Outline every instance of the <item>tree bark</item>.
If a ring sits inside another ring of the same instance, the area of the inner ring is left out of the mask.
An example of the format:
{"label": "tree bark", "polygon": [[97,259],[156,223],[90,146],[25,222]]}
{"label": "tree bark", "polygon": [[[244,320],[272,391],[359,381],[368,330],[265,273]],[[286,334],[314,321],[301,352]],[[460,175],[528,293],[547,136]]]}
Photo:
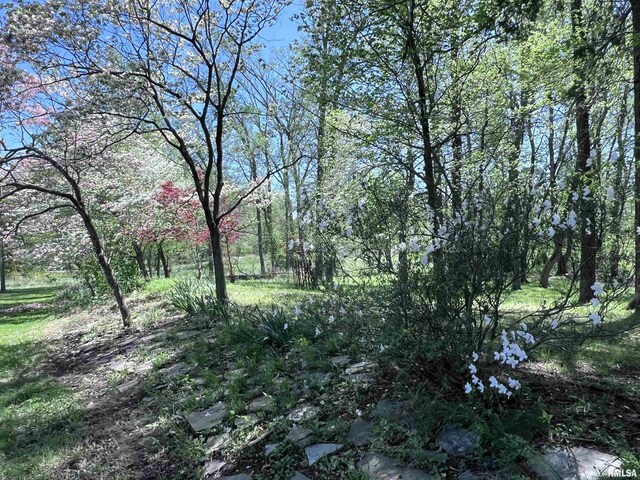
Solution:
{"label": "tree bark", "polygon": [[634,222],[635,252],[635,265],[634,272],[635,276],[634,289],[635,297],[630,303],[629,308],[638,308],[640,305],[640,235],[635,234],[640,226],[640,0],[631,0],[632,19],[633,27],[633,42],[634,102],[633,106],[634,116],[634,164],[635,168],[634,183],[634,203],[635,215]]}
{"label": "tree bark", "polygon": [[0,293],[6,293],[6,264],[4,246],[4,241],[0,233]]}
{"label": "tree bark", "polygon": [[[582,18],[582,0],[573,0],[571,16],[572,20],[572,27],[575,37],[574,56],[576,79],[574,87],[575,93],[576,116],[577,156],[577,173],[581,179],[580,186],[589,186],[593,167],[588,165],[588,161],[591,154],[591,149],[589,113],[584,83],[585,65],[585,42]],[[589,301],[593,296],[592,286],[596,281],[596,255],[598,247],[598,243],[596,235],[595,212],[594,200],[585,199],[581,197],[580,205],[581,223],[581,244],[579,273],[580,277],[579,288],[579,301],[584,302]]]}
{"label": "tree bark", "polygon": [[79,212],[91,241],[97,260],[116,301],[121,317],[124,328],[129,328],[131,325],[130,313],[126,304],[118,283],[116,279],[97,231],[92,221],[87,212],[83,210],[79,210]]}
{"label": "tree bark", "polygon": [[162,265],[164,277],[166,278],[170,278],[170,269],[167,257],[166,256],[163,247],[163,243],[161,240],[158,244],[158,254],[160,261]]}
{"label": "tree bark", "polygon": [[138,265],[140,273],[143,277],[145,281],[149,281],[149,273],[146,267],[143,251],[141,244],[135,241],[132,244],[135,254],[136,261]]}

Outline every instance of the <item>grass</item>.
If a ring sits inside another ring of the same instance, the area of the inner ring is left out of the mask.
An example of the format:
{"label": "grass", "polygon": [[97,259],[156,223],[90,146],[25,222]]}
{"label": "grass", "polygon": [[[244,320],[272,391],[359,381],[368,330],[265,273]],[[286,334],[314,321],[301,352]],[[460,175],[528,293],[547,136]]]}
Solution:
{"label": "grass", "polygon": [[[591,446],[623,456],[626,468],[640,468],[637,398],[640,394],[640,339],[637,333],[593,341],[580,350],[550,345],[532,358],[531,368],[521,372],[524,390],[516,400],[501,404],[489,398],[464,399],[457,384],[451,391],[417,379],[411,365],[403,365],[388,355],[378,353],[378,334],[383,326],[376,315],[365,315],[361,321],[339,318],[334,325],[323,324],[323,335],[313,337],[314,322],[327,317],[319,304],[316,317],[306,313],[296,320],[292,310],[312,296],[318,304],[323,293],[300,290],[281,279],[229,282],[229,295],[239,309],[232,324],[202,323],[196,318],[180,318],[171,324],[164,323],[176,314],[166,302],[175,280],[161,278],[150,281],[130,298],[139,337],[166,327],[161,343],[136,343],[127,357],[152,362],[153,368],[131,395],[118,395],[114,387],[134,377],[128,372],[89,372],[91,381],[100,380],[100,389],[90,391],[104,403],[98,415],[88,412],[76,386],[64,378],[68,372],[43,368],[43,361],[53,355],[66,357],[73,349],[50,340],[46,333],[70,322],[65,313],[56,315],[51,301],[56,288],[23,288],[0,297],[0,479],[32,479],[70,476],[82,470],[84,478],[137,478],[143,474],[150,478],[200,478],[203,463],[210,458],[203,450],[205,436],[192,435],[183,417],[223,398],[230,414],[212,434],[232,428],[232,444],[224,452],[224,459],[240,467],[251,466],[256,480],[289,479],[295,469],[313,478],[364,480],[353,467],[364,451],[347,447],[339,454],[322,460],[314,467],[305,469],[304,452],[283,441],[290,425],[283,418],[302,399],[320,406],[320,416],[307,424],[316,442],[341,442],[358,412],[369,413],[379,398],[401,395],[415,411],[418,425],[411,429],[392,418],[377,425],[371,448],[399,460],[404,466],[415,461],[420,468],[448,478],[466,468],[484,468],[478,457],[441,463],[416,456],[423,449],[436,449],[435,436],[449,423],[475,428],[483,436],[479,453],[497,469],[506,469],[515,478],[529,478],[524,459],[547,445],[565,444]],[[335,354],[350,354],[354,360],[369,359],[380,361],[380,374],[372,388],[363,389],[345,383],[327,359]],[[256,329],[273,304],[282,308],[285,315],[275,320],[291,322],[292,335],[279,343],[258,341],[242,328]],[[563,281],[556,281],[548,291],[528,284],[507,299],[507,309],[525,312],[534,309],[543,301],[551,302],[562,293]],[[276,400],[272,414],[259,413],[261,424],[243,430],[236,428],[234,416],[247,415],[247,403],[264,392]],[[120,355],[125,355],[113,345],[121,340],[114,311],[113,318],[85,333],[83,341],[92,337]],[[328,385],[295,379],[301,369],[331,374]],[[187,374],[168,376],[162,369],[177,362],[184,362],[191,368]],[[265,458],[264,443],[281,440],[281,446],[273,456]],[[98,305],[95,310],[80,312],[78,318],[85,321],[106,310]],[[267,439],[247,448],[245,444],[268,430]],[[199,330],[195,337],[179,338],[178,330]],[[620,309],[612,322],[631,322]],[[231,376],[229,371],[243,369],[246,374]],[[108,446],[97,450],[90,447],[95,444]],[[252,313],[255,306],[261,307],[261,314]],[[373,303],[372,296],[359,301]]]}
{"label": "grass", "polygon": [[78,439],[80,434],[79,423],[82,417],[82,410],[74,392],[39,367],[49,351],[49,346],[45,341],[43,333],[54,320],[50,303],[56,288],[48,287],[31,287],[14,289],[0,296],[0,479],[47,478],[48,471],[66,455],[68,447]]}

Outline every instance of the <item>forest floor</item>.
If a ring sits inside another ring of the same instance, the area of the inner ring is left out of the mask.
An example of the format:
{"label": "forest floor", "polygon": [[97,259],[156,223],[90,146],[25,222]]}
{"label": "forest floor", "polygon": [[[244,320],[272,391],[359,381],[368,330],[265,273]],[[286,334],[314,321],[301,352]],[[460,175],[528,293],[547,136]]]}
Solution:
{"label": "forest floor", "polygon": [[[528,365],[522,379],[527,391],[512,405],[489,411],[442,394],[378,353],[359,349],[355,340],[350,348],[327,347],[320,351],[304,345],[285,354],[251,354],[233,348],[224,330],[177,312],[166,299],[171,282],[158,279],[128,300],[137,323],[131,332],[121,330],[115,310],[102,305],[62,312],[53,304],[55,287],[22,288],[0,296],[0,479],[197,479],[236,475],[235,479],[317,479],[538,478],[533,460],[549,446],[587,447],[572,453],[595,452],[606,460],[605,452],[621,458],[615,466],[640,471],[640,339],[637,334],[602,342],[594,342],[579,354],[546,352]],[[274,303],[289,308],[309,295],[279,282],[248,282],[231,286],[232,299],[239,304],[268,306]],[[522,294],[523,298],[536,294],[533,290]]]}

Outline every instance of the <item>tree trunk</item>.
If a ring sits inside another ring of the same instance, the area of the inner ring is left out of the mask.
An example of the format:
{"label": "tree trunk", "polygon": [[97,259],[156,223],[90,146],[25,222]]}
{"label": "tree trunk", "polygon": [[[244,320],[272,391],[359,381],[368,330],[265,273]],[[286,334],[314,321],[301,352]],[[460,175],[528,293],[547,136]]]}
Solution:
{"label": "tree trunk", "polygon": [[634,284],[635,296],[629,306],[631,308],[637,308],[640,304],[640,235],[635,234],[640,226],[640,0],[631,0],[633,31],[633,43],[634,103],[633,107],[634,115],[634,164],[635,168],[634,185],[634,201],[635,217],[634,222],[635,252],[635,280]]}
{"label": "tree trunk", "polygon": [[158,254],[160,261],[162,265],[164,276],[166,278],[170,278],[170,269],[167,257],[166,256],[163,247],[162,242],[161,240],[158,244]]}
{"label": "tree trunk", "polygon": [[143,277],[145,281],[149,281],[149,273],[146,267],[142,246],[138,242],[134,241],[132,243],[135,254],[136,261],[139,267],[140,273]]}
{"label": "tree trunk", "polygon": [[[577,38],[573,40],[582,43],[574,46],[574,59],[576,71],[575,99],[576,111],[577,161],[577,174],[581,176],[581,187],[589,186],[589,182],[592,177],[592,167],[588,163],[591,152],[589,113],[589,107],[587,103],[584,81],[585,66],[582,64],[585,60],[585,41],[582,20],[582,0],[573,0],[572,11],[572,29]],[[589,301],[593,296],[592,286],[596,281],[596,256],[598,245],[596,235],[595,212],[594,199],[586,200],[581,197],[580,205],[581,223],[581,235],[579,301],[584,302]]]}
{"label": "tree trunk", "polygon": [[106,279],[107,283],[111,289],[119,310],[124,328],[129,328],[131,324],[130,314],[119,286],[109,262],[105,251],[96,229],[88,214],[84,211],[79,211],[93,247],[96,258]]}
{"label": "tree trunk", "polygon": [[6,264],[4,248],[4,241],[2,237],[0,231],[0,293],[6,293]]}
{"label": "tree trunk", "polygon": [[216,288],[216,296],[219,301],[227,302],[228,296],[226,285],[226,280],[224,268],[223,253],[221,242],[221,235],[217,224],[215,224],[213,230],[211,239],[212,245],[212,253],[214,268],[214,273]]}

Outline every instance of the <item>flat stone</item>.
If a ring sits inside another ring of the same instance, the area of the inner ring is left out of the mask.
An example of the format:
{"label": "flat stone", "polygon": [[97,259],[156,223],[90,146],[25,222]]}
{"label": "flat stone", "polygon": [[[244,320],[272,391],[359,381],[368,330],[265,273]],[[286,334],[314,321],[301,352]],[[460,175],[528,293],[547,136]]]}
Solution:
{"label": "flat stone", "polygon": [[129,370],[134,366],[133,362],[123,359],[111,363],[107,366],[112,370],[117,371],[125,371]]}
{"label": "flat stone", "polygon": [[377,363],[364,361],[352,365],[345,370],[345,375],[352,375],[365,373],[369,373],[373,371],[378,367]]}
{"label": "flat stone", "polygon": [[426,450],[422,449],[415,452],[414,457],[416,460],[429,462],[434,463],[446,463],[448,458],[448,454],[444,452],[440,452],[431,450]]}
{"label": "flat stone", "polygon": [[299,425],[295,424],[291,428],[286,438],[288,440],[300,448],[303,448],[309,445],[311,438],[310,438],[312,431]]}
{"label": "flat stone", "polygon": [[238,474],[236,475],[227,476],[221,477],[217,477],[217,479],[215,480],[251,480],[252,476],[251,474]]}
{"label": "flat stone", "polygon": [[373,383],[375,379],[374,375],[370,373],[361,373],[359,374],[350,375],[346,376],[346,380],[351,383],[361,385],[367,385]]}
{"label": "flat stone", "polygon": [[301,473],[297,471],[296,471],[290,480],[310,480],[308,477]]}
{"label": "flat stone", "polygon": [[373,424],[361,418],[357,418],[352,425],[347,435],[347,441],[354,445],[359,447],[367,445],[371,443],[371,439],[373,435]]}
{"label": "flat stone", "polygon": [[248,406],[248,410],[252,412],[267,410],[271,410],[274,405],[274,401],[273,397],[267,395],[263,395],[258,397],[251,401]]}
{"label": "flat stone", "polygon": [[221,450],[227,446],[231,444],[231,437],[227,432],[222,434],[213,436],[208,439],[207,440],[204,446],[205,454],[209,454],[214,453]]}
{"label": "flat stone", "polygon": [[338,451],[343,448],[343,444],[336,444],[322,443],[320,444],[316,444],[305,448],[305,453],[307,457],[309,466],[313,465],[319,460],[325,456]]}
{"label": "flat stone", "polygon": [[120,348],[123,348],[133,344],[138,339],[135,337],[130,337],[124,339],[117,344]]}
{"label": "flat stone", "polygon": [[82,353],[87,353],[92,351],[96,349],[99,344],[97,341],[94,340],[80,345],[79,350]]}
{"label": "flat stone", "polygon": [[144,373],[153,369],[154,363],[153,365],[153,361],[147,361],[140,364],[137,364],[133,369],[134,373],[141,374],[139,373]]}
{"label": "flat stone", "polygon": [[119,392],[121,393],[125,393],[140,383],[140,379],[135,378],[127,382],[121,384],[116,387]]}
{"label": "flat stone", "polygon": [[213,459],[205,464],[205,477],[212,476],[220,472],[225,466],[227,462],[217,459]]}
{"label": "flat stone", "polygon": [[316,417],[319,413],[319,409],[314,406],[309,404],[305,404],[298,407],[293,410],[288,414],[287,418],[292,421],[297,422],[302,422],[307,421]]}
{"label": "flat stone", "polygon": [[268,456],[272,455],[275,452],[279,445],[278,443],[273,443],[271,444],[266,444],[265,447],[265,455]]}
{"label": "flat stone", "polygon": [[254,414],[247,414],[249,415],[244,415],[236,417],[234,422],[237,428],[242,430],[251,427],[259,422],[259,418]]}
{"label": "flat stone", "polygon": [[461,428],[456,427],[448,429],[437,437],[437,444],[450,455],[457,457],[463,457],[474,453],[480,441],[480,438],[478,434],[472,431]]}
{"label": "flat stone", "polygon": [[617,471],[622,470],[622,463],[619,458],[599,451],[595,449],[580,447],[559,447],[549,450],[545,453],[530,460],[529,465],[540,477],[546,480],[593,480],[603,477],[613,477]]}
{"label": "flat stone", "polygon": [[330,378],[330,374],[324,372],[318,371],[299,371],[294,376],[296,380],[301,380],[316,384],[322,384],[327,382]]}
{"label": "flat stone", "polygon": [[187,416],[187,420],[195,433],[212,428],[220,424],[227,414],[226,406],[221,401],[211,407],[205,410],[193,412]]}
{"label": "flat stone", "polygon": [[427,473],[416,469],[405,469],[398,467],[395,460],[375,452],[369,452],[357,463],[357,467],[372,480],[430,480],[434,477]]}
{"label": "flat stone", "polygon": [[403,402],[395,400],[386,399],[382,399],[377,402],[372,414],[374,417],[382,419],[385,418],[396,418],[402,415],[404,407]]}
{"label": "flat stone", "polygon": [[330,358],[329,361],[335,366],[342,366],[346,365],[350,363],[351,359],[349,356],[345,355],[338,355],[340,356],[335,356]]}
{"label": "flat stone", "polygon": [[200,335],[202,332],[195,330],[187,330],[185,331],[179,331],[175,333],[176,337],[182,340],[194,337]]}
{"label": "flat stone", "polygon": [[163,368],[159,370],[159,373],[170,376],[180,376],[184,375],[190,371],[191,367],[187,364],[182,362],[177,363],[172,365],[168,367]]}
{"label": "flat stone", "polygon": [[143,343],[147,343],[153,341],[157,338],[161,336],[161,334],[159,333],[154,333],[152,334],[151,334],[141,337],[140,341]]}

